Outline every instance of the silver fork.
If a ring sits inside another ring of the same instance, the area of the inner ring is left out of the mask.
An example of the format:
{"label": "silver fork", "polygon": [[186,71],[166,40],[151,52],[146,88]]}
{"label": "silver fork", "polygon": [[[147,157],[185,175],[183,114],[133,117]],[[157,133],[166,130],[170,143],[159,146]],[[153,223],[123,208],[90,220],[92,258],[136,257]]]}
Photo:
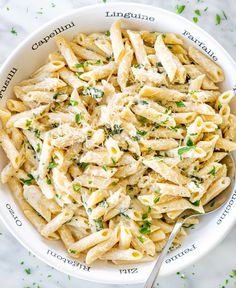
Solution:
{"label": "silver fork", "polygon": [[170,248],[172,243],[176,236],[178,232],[187,219],[189,219],[192,217],[200,216],[212,213],[221,208],[229,199],[232,194],[235,180],[235,166],[233,158],[230,154],[222,161],[227,165],[228,171],[228,176],[231,180],[231,184],[226,189],[204,206],[205,214],[200,214],[196,211],[191,209],[185,210],[179,217],[171,233],[167,242],[164,247],[155,264],[152,271],[147,280],[145,284],[144,288],[152,288],[155,281],[158,275],[163,262]]}

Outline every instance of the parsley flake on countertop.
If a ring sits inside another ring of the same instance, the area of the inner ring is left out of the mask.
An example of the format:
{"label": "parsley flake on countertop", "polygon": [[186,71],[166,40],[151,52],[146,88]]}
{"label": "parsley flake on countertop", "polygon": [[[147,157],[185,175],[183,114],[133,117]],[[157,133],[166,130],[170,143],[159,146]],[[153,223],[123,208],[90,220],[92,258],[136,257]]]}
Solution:
{"label": "parsley flake on countertop", "polygon": [[199,9],[197,9],[194,11],[196,15],[201,16],[201,13]]}
{"label": "parsley flake on countertop", "polygon": [[15,28],[13,26],[10,31],[13,35],[17,36],[18,34]]}
{"label": "parsley flake on countertop", "polygon": [[29,275],[32,273],[30,268],[27,268],[23,271],[27,272],[25,273]]}
{"label": "parsley flake on countertop", "polygon": [[221,18],[219,14],[216,14],[215,21],[216,25],[219,25],[221,22]]}
{"label": "parsley flake on countertop", "polygon": [[228,19],[226,14],[222,9],[222,13],[226,21]]}
{"label": "parsley flake on countertop", "polygon": [[185,5],[176,5],[176,12],[177,14],[181,14],[184,10],[185,9]]}

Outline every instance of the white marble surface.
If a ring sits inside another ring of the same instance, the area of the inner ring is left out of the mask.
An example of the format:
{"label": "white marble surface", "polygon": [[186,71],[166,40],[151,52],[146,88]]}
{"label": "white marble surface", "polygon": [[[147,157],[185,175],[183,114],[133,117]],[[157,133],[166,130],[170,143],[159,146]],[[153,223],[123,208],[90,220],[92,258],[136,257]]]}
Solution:
{"label": "white marble surface", "polygon": [[[102,288],[115,286],[116,285],[108,285],[96,284],[76,279],[59,272],[46,265],[39,260],[22,247],[0,222],[0,287],[7,288],[53,288],[57,287],[70,288],[89,288],[93,287]],[[102,0],[43,0],[39,1],[33,0],[0,0],[0,63],[2,63],[13,49],[29,34],[42,24],[63,13],[82,6],[100,2],[101,5],[105,5]],[[236,268],[236,226],[222,243],[201,260],[181,272],[186,276],[172,275],[168,277],[159,279],[159,288],[214,288],[221,287],[230,288],[236,287],[236,278],[228,277],[232,270]],[[236,0],[191,0],[187,1],[169,0],[148,0],[138,1],[134,1],[159,6],[174,11],[176,4],[187,6],[182,15],[191,20],[194,16],[194,10],[199,8],[202,12],[208,6],[207,12],[203,12],[197,24],[204,28],[220,42],[232,56],[236,60]],[[221,14],[222,20],[220,25],[215,25],[215,14]],[[227,14],[227,20],[223,20],[222,9]],[[16,29],[17,35],[11,33],[12,27]],[[30,275],[24,271],[30,267]],[[116,286],[121,288],[127,287],[126,285]],[[135,285],[136,288],[141,288],[141,285]],[[226,279],[230,279],[227,285]]]}

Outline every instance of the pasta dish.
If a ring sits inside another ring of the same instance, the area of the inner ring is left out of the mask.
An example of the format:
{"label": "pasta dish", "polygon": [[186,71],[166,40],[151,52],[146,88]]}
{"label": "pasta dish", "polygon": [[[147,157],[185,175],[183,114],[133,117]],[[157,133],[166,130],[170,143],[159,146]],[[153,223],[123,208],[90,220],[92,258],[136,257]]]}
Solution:
{"label": "pasta dish", "polygon": [[[231,183],[227,173],[227,167],[222,160],[231,151],[235,150],[236,117],[231,114],[229,104],[234,95],[233,91],[220,92],[219,84],[224,80],[224,73],[218,65],[194,47],[187,47],[180,36],[173,33],[167,33],[127,30],[122,28],[119,20],[113,23],[108,32],[88,34],[78,33],[72,41],[59,36],[55,37],[58,50],[50,54],[47,63],[42,66],[27,79],[14,86],[15,98],[6,100],[6,107],[0,107],[0,117],[2,125],[0,132],[0,143],[9,161],[1,172],[1,183],[7,183],[23,213],[43,237],[52,240],[61,240],[70,256],[77,258],[84,255],[88,265],[97,260],[109,260],[116,264],[150,261],[162,250],[177,218],[185,209],[192,209],[204,214],[204,206],[217,196]],[[198,218],[188,220],[175,239],[173,248],[178,247],[187,233],[186,228],[198,223]]]}

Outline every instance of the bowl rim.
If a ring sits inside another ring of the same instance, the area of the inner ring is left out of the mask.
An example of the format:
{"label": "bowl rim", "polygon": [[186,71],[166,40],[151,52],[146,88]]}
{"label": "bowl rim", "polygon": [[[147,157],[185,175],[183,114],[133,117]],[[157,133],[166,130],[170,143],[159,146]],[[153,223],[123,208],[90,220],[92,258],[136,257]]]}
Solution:
{"label": "bowl rim", "polygon": [[[143,8],[151,10],[158,13],[163,12],[171,18],[172,17],[179,19],[183,23],[188,25],[193,28],[198,32],[208,38],[210,42],[218,48],[224,55],[224,57],[227,57],[229,61],[236,70],[236,62],[221,44],[212,36],[207,32],[200,27],[181,15],[176,14],[173,12],[163,8],[157,6],[139,3],[131,2],[111,2],[109,3],[88,5],[74,9],[52,19],[53,20],[48,21],[31,33],[11,52],[7,58],[2,64],[0,68],[0,76],[1,78],[7,66],[11,63],[12,59],[21,49],[25,45],[35,36],[46,29],[50,25],[67,17],[75,15],[84,11],[88,11],[99,7],[100,9],[102,4],[103,5],[110,8],[120,6],[130,8]],[[224,233],[220,234],[217,238],[211,245],[204,249],[202,249],[190,260],[186,263],[183,263],[178,266],[178,270],[181,270],[190,265],[194,262],[196,262],[206,254],[212,250],[226,237],[230,230],[236,223],[236,216],[233,222],[227,224],[228,226],[224,229]],[[0,212],[0,218],[6,227],[17,240],[29,251],[36,255],[38,259],[50,266],[65,274],[62,268],[57,265],[52,264],[42,256],[38,252],[37,250],[28,246],[24,242],[12,228],[7,222],[2,214]],[[130,285],[135,284],[141,284],[140,280],[133,280],[127,284],[127,279],[123,279],[118,282],[117,280],[113,281],[108,279],[96,279],[96,277],[87,277],[79,273],[69,272],[70,275],[79,279],[97,283],[110,284],[126,284]],[[163,277],[171,274],[172,271],[159,276]]]}

